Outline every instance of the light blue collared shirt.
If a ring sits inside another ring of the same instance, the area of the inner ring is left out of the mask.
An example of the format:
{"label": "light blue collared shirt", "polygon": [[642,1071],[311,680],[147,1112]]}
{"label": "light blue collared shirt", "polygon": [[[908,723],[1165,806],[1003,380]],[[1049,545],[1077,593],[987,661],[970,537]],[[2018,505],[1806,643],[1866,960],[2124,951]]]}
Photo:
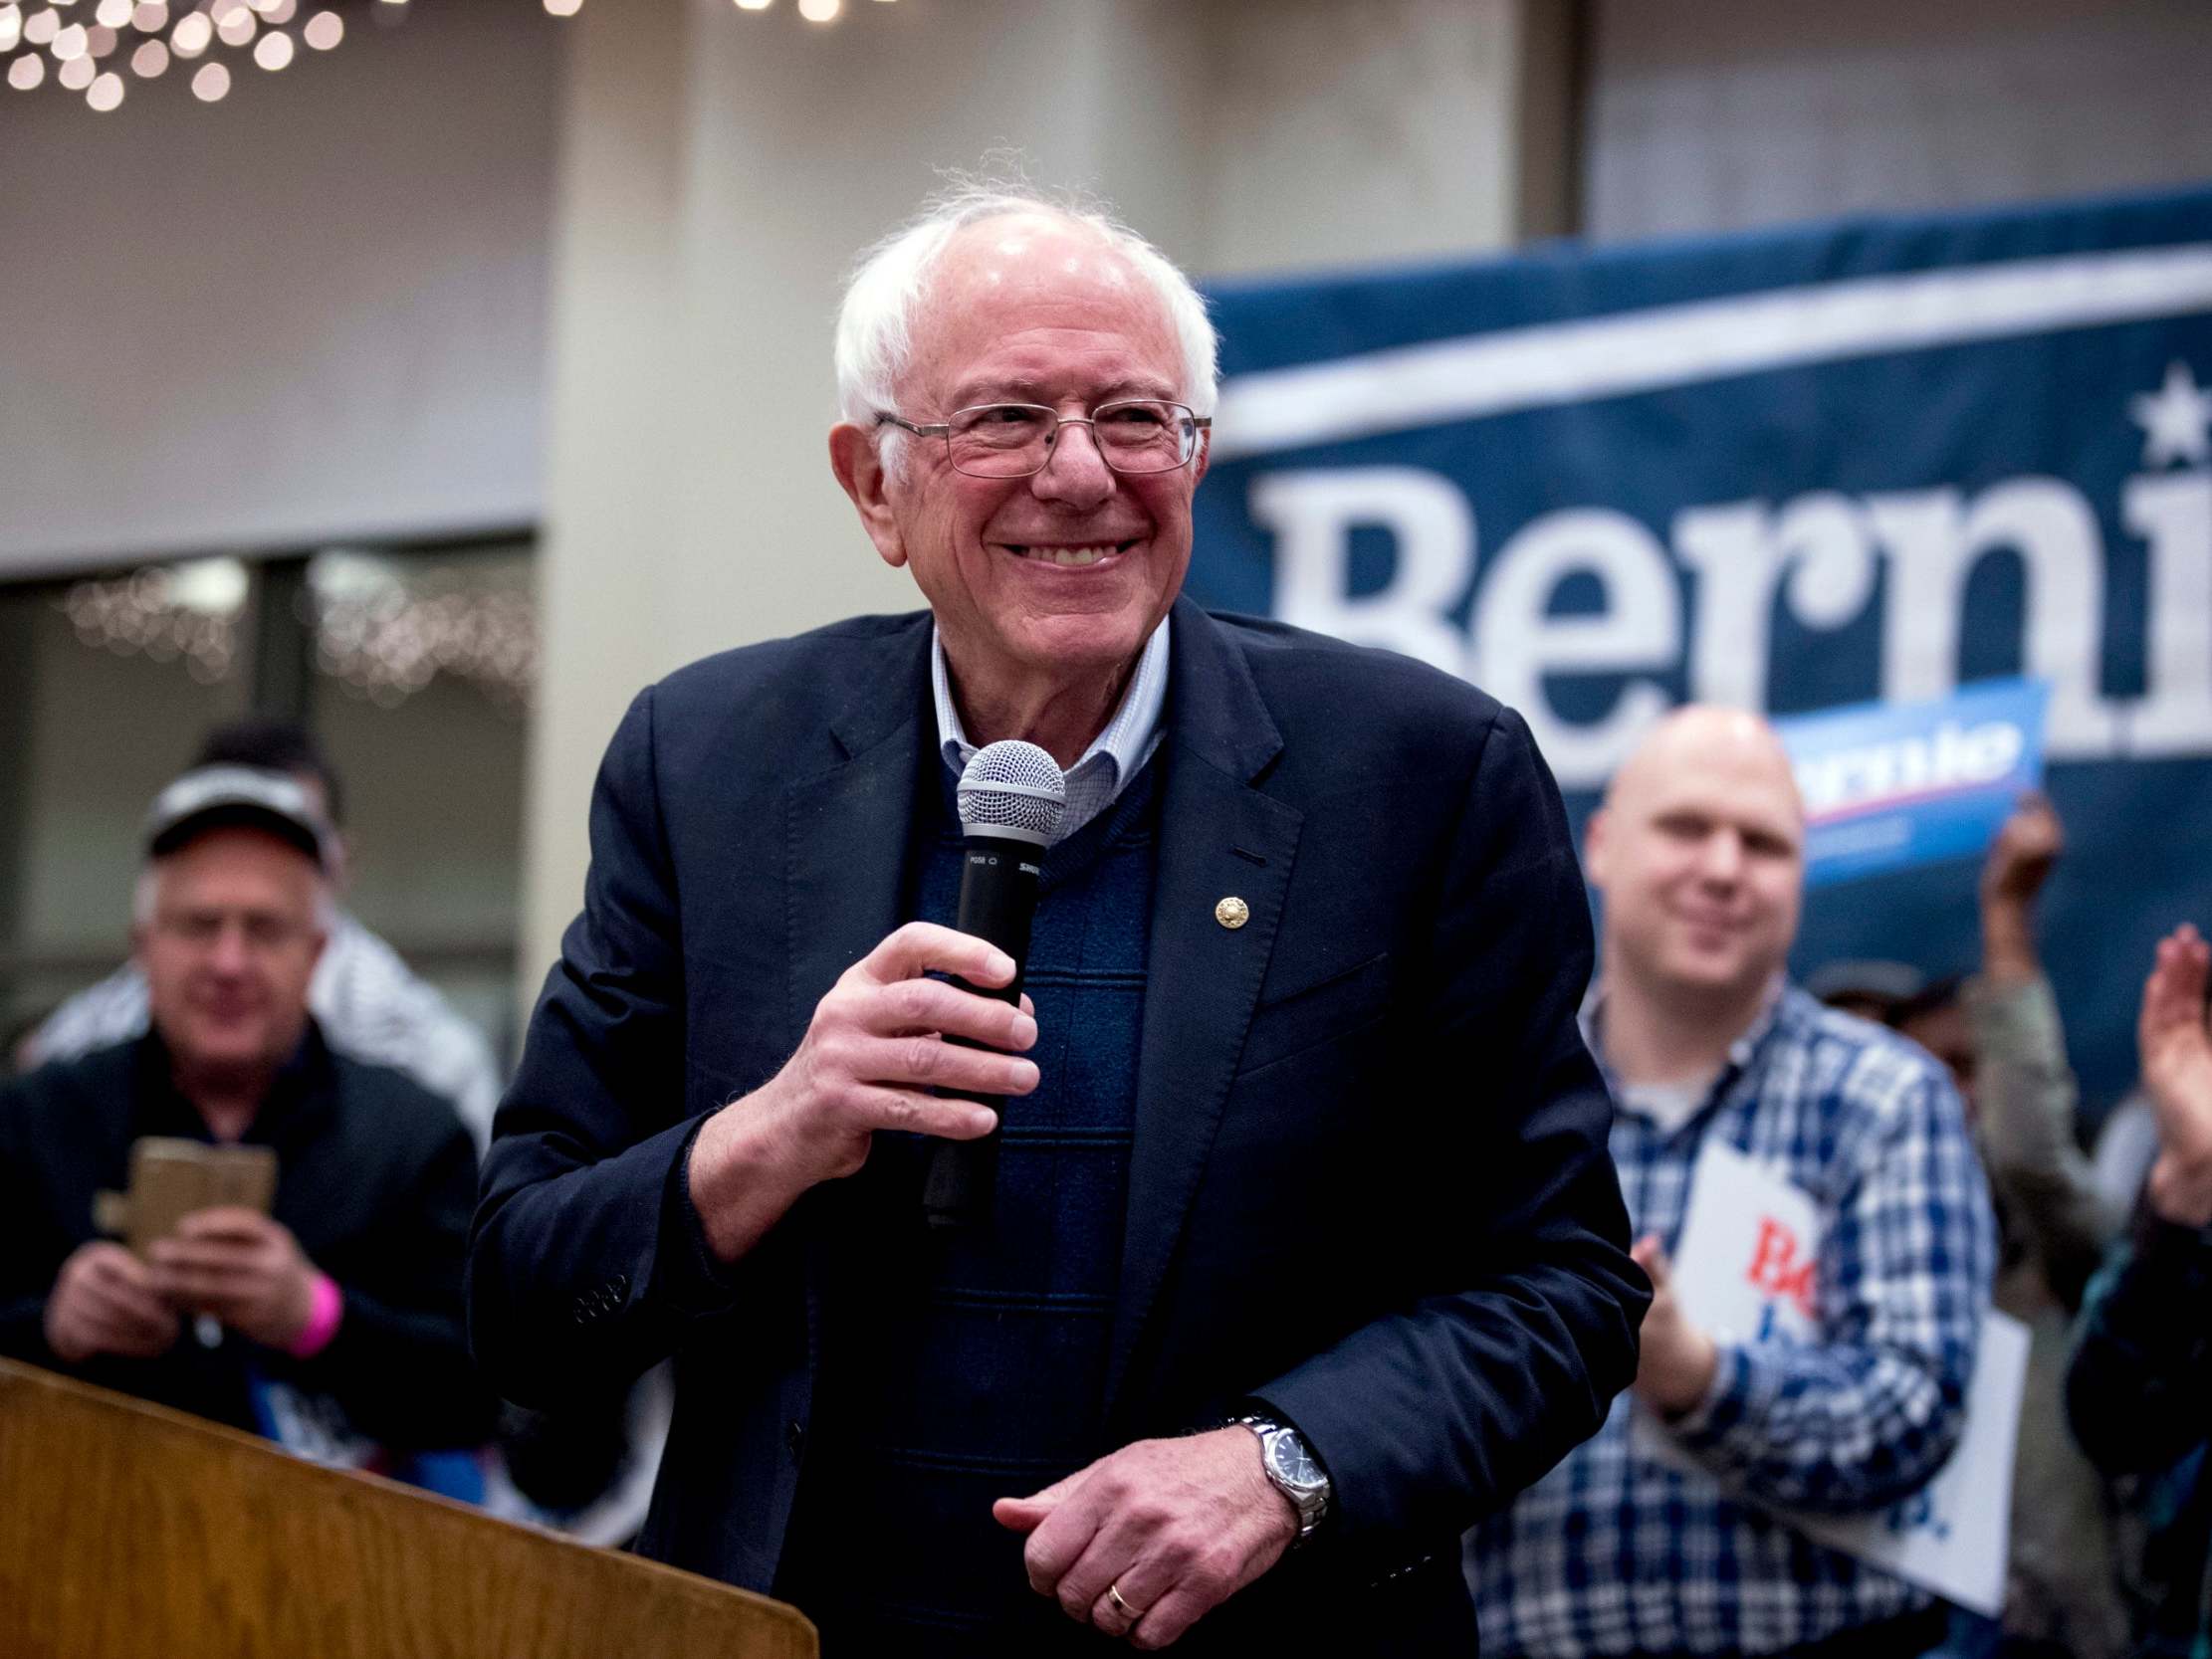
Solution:
{"label": "light blue collared shirt", "polygon": [[[1165,617],[1147,641],[1117,710],[1073,766],[1066,770],[1066,807],[1056,839],[1064,839],[1110,805],[1126,785],[1151,758],[1161,739],[1161,721],[1168,681],[1170,622]],[[966,736],[954,699],[941,634],[933,623],[931,681],[943,758],[957,779],[978,749]]]}

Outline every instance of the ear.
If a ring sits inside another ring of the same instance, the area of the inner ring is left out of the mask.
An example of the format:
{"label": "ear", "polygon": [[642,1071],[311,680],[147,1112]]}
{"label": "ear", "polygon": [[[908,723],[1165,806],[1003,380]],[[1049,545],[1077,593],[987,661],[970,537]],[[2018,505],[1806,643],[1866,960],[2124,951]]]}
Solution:
{"label": "ear", "polygon": [[1594,811],[1586,823],[1583,841],[1583,859],[1585,875],[1590,884],[1602,891],[1606,887],[1608,856],[1607,835],[1608,815],[1606,809],[1602,807]]}
{"label": "ear", "polygon": [[1206,475],[1210,467],[1212,429],[1208,428],[1200,433],[1197,451],[1192,463],[1194,492]]}
{"label": "ear", "polygon": [[901,531],[888,498],[889,478],[882,463],[875,434],[852,423],[838,423],[829,433],[829,460],[836,479],[856,507],[864,526],[883,560],[895,569],[908,562]]}

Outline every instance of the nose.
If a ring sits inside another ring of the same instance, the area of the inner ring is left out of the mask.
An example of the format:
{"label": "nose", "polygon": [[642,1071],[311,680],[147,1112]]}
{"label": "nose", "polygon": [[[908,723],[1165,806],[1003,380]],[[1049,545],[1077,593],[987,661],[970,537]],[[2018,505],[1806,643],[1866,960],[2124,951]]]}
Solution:
{"label": "nose", "polygon": [[1064,420],[1055,434],[1045,466],[1031,478],[1031,490],[1037,497],[1081,510],[1093,508],[1113,494],[1117,487],[1117,475],[1105,464],[1088,420]]}
{"label": "nose", "polygon": [[1743,846],[1741,836],[1733,829],[1721,828],[1713,831],[1704,842],[1700,872],[1709,883],[1722,886],[1733,885],[1740,877],[1743,865]]}
{"label": "nose", "polygon": [[250,964],[250,950],[244,925],[229,921],[219,931],[208,953],[208,963],[217,973],[235,975],[245,972]]}

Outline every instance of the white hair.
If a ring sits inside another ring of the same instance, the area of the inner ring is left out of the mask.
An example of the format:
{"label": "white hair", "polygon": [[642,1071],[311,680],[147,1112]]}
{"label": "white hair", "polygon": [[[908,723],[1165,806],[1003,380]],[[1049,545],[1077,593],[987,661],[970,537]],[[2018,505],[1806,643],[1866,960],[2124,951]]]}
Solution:
{"label": "white hair", "polygon": [[886,466],[898,468],[900,431],[875,427],[879,413],[896,411],[895,388],[913,358],[913,323],[937,260],[960,229],[981,221],[1014,215],[1042,215],[1088,229],[1131,264],[1159,299],[1176,333],[1184,362],[1180,398],[1202,416],[1212,415],[1217,401],[1217,341],[1205,302],[1185,274],[1148,241],[1110,215],[1103,204],[1070,196],[1060,200],[1016,182],[955,174],[949,188],[932,197],[914,219],[861,253],[844,292],[835,332],[834,363],[839,410],[845,421],[878,431]]}

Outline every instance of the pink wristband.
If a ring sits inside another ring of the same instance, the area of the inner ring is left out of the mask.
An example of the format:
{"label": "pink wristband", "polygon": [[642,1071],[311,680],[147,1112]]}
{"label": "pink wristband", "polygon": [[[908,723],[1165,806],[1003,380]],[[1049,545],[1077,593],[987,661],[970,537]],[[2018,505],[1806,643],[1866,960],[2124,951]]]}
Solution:
{"label": "pink wristband", "polygon": [[326,1274],[318,1273],[311,1292],[311,1309],[307,1323],[287,1351],[294,1357],[304,1359],[313,1357],[329,1345],[340,1324],[343,1308],[342,1296],[334,1281]]}

